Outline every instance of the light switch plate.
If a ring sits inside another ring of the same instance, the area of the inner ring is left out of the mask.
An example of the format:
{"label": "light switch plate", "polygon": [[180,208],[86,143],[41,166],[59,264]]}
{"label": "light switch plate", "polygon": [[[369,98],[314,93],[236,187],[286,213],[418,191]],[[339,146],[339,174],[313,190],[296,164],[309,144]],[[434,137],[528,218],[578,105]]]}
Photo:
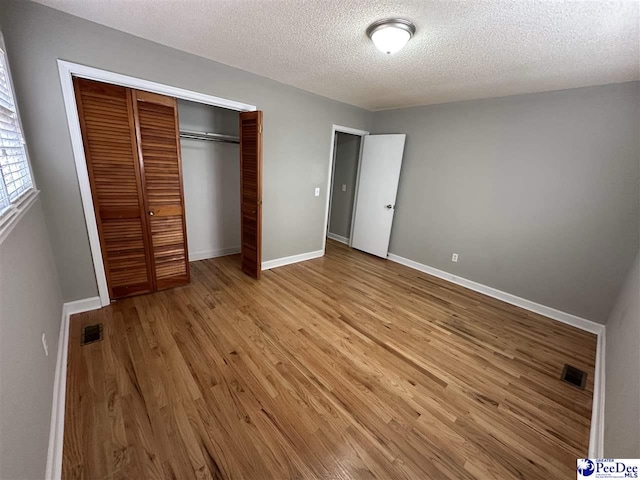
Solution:
{"label": "light switch plate", "polygon": [[342,192],[346,192],[347,188],[346,184],[343,184],[342,187]]}
{"label": "light switch plate", "polygon": [[320,196],[320,189],[321,188],[317,187],[315,189],[315,194],[316,198],[318,196]]}
{"label": "light switch plate", "polygon": [[42,333],[42,335],[41,339],[44,352],[47,357],[48,355],[48,344],[47,340],[46,335],[45,333]]}

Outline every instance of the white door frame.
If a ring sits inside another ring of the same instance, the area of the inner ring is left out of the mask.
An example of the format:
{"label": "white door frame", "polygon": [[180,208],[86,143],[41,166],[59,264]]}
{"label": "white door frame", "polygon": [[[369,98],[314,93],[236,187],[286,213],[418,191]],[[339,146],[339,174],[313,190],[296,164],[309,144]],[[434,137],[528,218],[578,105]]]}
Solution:
{"label": "white door frame", "polygon": [[[328,231],[328,225],[331,194],[332,194],[331,189],[333,182],[336,142],[336,132],[345,133],[362,137],[367,136],[371,132],[333,124],[331,134],[331,141],[330,145],[327,187],[327,196],[325,210],[325,217],[323,233],[323,254],[326,253],[326,242]],[[355,210],[355,200],[357,196],[362,148],[363,143],[361,139],[357,171],[355,192],[354,193],[354,212]],[[350,239],[352,236],[350,233]]]}
{"label": "white door frame", "polygon": [[[327,192],[329,199],[328,211],[327,222],[327,230],[326,235],[329,235],[331,216],[332,200],[335,176],[335,164],[337,153],[337,146],[333,147],[332,163],[331,174],[331,178],[329,184],[329,188]],[[334,144],[337,137],[337,131],[334,135]]]}
{"label": "white door frame", "polygon": [[146,91],[209,105],[243,112],[257,110],[256,106],[197,92],[158,83],[58,59],[57,62],[68,124],[85,219],[101,305],[106,306],[110,301],[104,265],[102,255],[90,184],[72,78],[74,76]]}

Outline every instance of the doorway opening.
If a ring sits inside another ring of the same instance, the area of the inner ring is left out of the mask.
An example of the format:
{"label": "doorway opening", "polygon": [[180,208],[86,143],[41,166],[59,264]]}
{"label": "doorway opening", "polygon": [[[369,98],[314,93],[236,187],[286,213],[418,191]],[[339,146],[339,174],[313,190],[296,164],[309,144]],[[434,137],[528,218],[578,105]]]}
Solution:
{"label": "doorway opening", "polygon": [[352,248],[387,259],[406,137],[406,134],[379,134],[371,135],[367,132],[334,125],[331,140],[331,152],[324,237],[325,247],[327,238],[343,243]]}
{"label": "doorway opening", "polygon": [[334,149],[331,185],[329,192],[329,214],[327,232],[327,237],[350,246],[351,230],[352,226],[362,140],[361,136],[342,132],[335,132]]}
{"label": "doorway opening", "polygon": [[[326,251],[326,243],[328,237],[351,246],[350,239],[357,199],[359,176],[363,139],[369,132],[348,127],[332,125],[327,188],[327,192],[324,229],[323,234],[323,251]],[[338,205],[333,207],[340,211],[334,215],[333,228],[330,227],[331,208],[334,203],[333,198],[334,188],[337,198]],[[339,149],[341,153],[339,160],[344,156],[345,161],[341,163],[340,168],[347,166],[338,173],[338,179],[334,181],[336,169],[336,159]],[[355,165],[353,167],[353,150],[357,143],[357,151]],[[341,191],[345,184],[345,192]],[[351,211],[347,211],[350,203]],[[344,225],[348,225],[346,231]]]}

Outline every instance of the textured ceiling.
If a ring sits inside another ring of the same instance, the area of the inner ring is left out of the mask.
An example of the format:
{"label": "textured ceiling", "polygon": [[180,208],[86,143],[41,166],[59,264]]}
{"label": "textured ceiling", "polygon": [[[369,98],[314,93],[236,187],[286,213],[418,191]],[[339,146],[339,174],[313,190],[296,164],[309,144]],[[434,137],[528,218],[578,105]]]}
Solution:
{"label": "textured ceiling", "polygon": [[[639,1],[498,1],[258,0],[38,0],[42,4],[169,46],[208,58],[331,98],[372,110],[519,94],[636,80],[640,79]],[[365,33],[367,26],[375,20],[396,15],[416,23],[417,33],[402,52],[389,56],[377,51]]]}

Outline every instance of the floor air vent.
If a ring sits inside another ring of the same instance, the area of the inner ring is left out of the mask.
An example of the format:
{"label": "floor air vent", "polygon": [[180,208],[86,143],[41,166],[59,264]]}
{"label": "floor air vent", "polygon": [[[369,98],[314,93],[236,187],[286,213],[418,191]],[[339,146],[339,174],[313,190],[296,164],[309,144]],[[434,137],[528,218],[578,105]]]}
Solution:
{"label": "floor air vent", "polygon": [[561,379],[566,382],[580,389],[584,389],[586,384],[587,373],[575,367],[565,364],[562,374]]}
{"label": "floor air vent", "polygon": [[90,325],[84,327],[82,331],[82,337],[81,344],[84,345],[100,341],[102,340],[103,327],[102,322],[98,324]]}

